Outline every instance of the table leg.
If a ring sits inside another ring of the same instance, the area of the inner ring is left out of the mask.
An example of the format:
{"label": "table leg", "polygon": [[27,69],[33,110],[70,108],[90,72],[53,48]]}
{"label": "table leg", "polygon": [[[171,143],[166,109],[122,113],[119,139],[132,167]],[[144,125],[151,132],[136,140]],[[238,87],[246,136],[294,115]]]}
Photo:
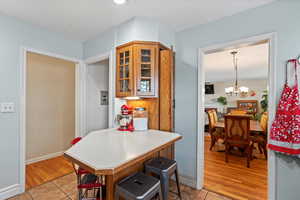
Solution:
{"label": "table leg", "polygon": [[114,200],[114,179],[113,175],[107,175],[106,178],[106,200]]}

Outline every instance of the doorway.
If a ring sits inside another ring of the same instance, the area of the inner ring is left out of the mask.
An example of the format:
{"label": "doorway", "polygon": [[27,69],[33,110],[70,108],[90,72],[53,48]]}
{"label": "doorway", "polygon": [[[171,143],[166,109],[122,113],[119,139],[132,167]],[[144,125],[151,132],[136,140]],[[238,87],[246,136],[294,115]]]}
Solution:
{"label": "doorway", "polygon": [[[205,162],[204,188],[230,197],[236,199],[267,199],[267,156],[266,151],[268,109],[267,105],[268,89],[268,58],[269,46],[267,41],[263,41],[258,44],[251,44],[240,47],[232,47],[225,50],[221,49],[215,52],[204,55],[205,80],[205,109],[206,113],[205,118]],[[249,162],[249,167],[247,167],[247,156],[251,153],[247,152],[246,141],[241,138],[236,138],[237,143],[242,143],[245,141],[245,145],[241,145],[232,143],[228,154],[228,162],[225,162],[225,133],[226,131],[225,126],[229,126],[228,130],[233,129],[241,135],[246,128],[247,116],[250,122],[249,135],[252,139],[248,143],[249,146],[253,145],[251,155],[255,158]],[[231,121],[226,121],[226,116],[232,116]],[[233,91],[229,91],[236,88],[239,90]],[[234,124],[231,122],[242,123],[240,124]]]}
{"label": "doorway", "polygon": [[87,133],[97,130],[105,129],[109,127],[109,58],[93,63],[86,64],[86,120],[86,127]]}
{"label": "doorway", "polygon": [[[271,34],[267,34],[239,40],[227,43],[216,45],[205,48],[201,48],[199,51],[199,57],[198,80],[198,120],[197,161],[197,188],[200,189],[205,186],[205,162],[206,158],[205,149],[205,82],[206,78],[205,74],[204,59],[205,55],[223,50],[238,49],[246,46],[259,44],[268,42],[267,43],[269,47],[268,66],[268,76],[267,80],[268,84],[268,95],[269,99],[268,104],[268,117],[269,115],[268,123],[270,127],[270,123],[274,117],[275,109],[276,90],[275,85],[275,76],[276,72],[275,61],[275,52],[276,34],[272,33]],[[274,200],[276,196],[275,187],[276,189],[275,166],[276,162],[274,153],[268,150],[267,171],[267,189],[268,199]],[[228,191],[224,190],[224,191],[218,192],[230,197],[234,198],[240,198],[232,195]],[[224,158],[222,160],[223,166],[226,163]],[[230,188],[230,183],[226,182],[229,186]],[[244,188],[241,182],[241,188]],[[239,174],[234,175],[239,177]],[[253,184],[252,186],[254,189],[255,187]],[[216,170],[222,170],[221,168]]]}
{"label": "doorway", "polygon": [[76,62],[32,52],[26,52],[26,105],[26,122],[25,126],[26,134],[26,150],[26,188],[27,190],[42,184],[73,172],[72,164],[62,157],[64,151],[70,147],[70,142],[76,137]]}

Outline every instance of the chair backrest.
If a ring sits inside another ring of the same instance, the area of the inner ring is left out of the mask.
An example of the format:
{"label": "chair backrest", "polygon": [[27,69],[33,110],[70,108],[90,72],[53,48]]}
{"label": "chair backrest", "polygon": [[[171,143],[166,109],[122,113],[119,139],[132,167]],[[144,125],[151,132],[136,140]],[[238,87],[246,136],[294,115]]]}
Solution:
{"label": "chair backrest", "polygon": [[218,119],[217,112],[214,108],[213,113],[213,117],[214,115],[215,122],[218,122]]}
{"label": "chair backrest", "polygon": [[260,124],[261,127],[265,133],[267,132],[268,124],[268,113],[266,112],[264,112],[261,117]]}
{"label": "chair backrest", "polygon": [[230,112],[230,114],[237,115],[243,115],[247,114],[247,111],[242,109],[232,109]]}
{"label": "chair backrest", "polygon": [[208,110],[207,112],[209,121],[209,128],[212,129],[214,128],[217,121],[217,117],[216,119],[217,115],[216,112],[213,108],[212,110]]}
{"label": "chair backrest", "polygon": [[225,143],[227,142],[233,144],[249,144],[250,142],[250,116],[227,115],[225,115],[225,116]]}

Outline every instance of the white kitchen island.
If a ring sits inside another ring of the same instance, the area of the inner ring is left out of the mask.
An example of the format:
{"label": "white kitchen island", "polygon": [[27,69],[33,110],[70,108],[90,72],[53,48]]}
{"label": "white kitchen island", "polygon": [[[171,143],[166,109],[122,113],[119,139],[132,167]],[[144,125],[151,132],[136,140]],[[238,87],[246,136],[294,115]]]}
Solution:
{"label": "white kitchen island", "polygon": [[106,200],[114,200],[114,185],[121,179],[133,173],[142,169],[144,161],[159,155],[159,152],[175,144],[174,143],[182,138],[180,134],[155,130],[128,132],[122,132],[115,129],[104,129],[106,130],[95,131],[90,133],[79,142],[66,151],[64,155],[73,162],[92,173],[106,176]]}

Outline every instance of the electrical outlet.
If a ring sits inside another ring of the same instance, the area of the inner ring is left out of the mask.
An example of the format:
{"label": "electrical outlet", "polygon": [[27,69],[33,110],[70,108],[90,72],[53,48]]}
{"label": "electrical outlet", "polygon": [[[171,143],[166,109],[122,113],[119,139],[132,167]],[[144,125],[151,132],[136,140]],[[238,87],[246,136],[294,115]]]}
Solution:
{"label": "electrical outlet", "polygon": [[14,113],[15,111],[15,104],[13,103],[1,103],[0,110],[1,113]]}

